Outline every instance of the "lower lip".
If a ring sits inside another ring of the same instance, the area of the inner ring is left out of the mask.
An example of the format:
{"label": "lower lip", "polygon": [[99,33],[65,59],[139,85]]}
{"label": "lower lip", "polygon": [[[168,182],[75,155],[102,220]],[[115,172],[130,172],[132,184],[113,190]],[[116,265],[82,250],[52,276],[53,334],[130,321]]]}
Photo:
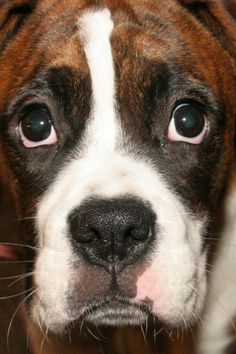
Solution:
{"label": "lower lip", "polygon": [[131,325],[144,323],[147,317],[147,313],[131,305],[124,304],[112,302],[113,303],[108,304],[97,309],[86,316],[86,321],[99,324],[107,324],[118,325],[121,323],[128,325]]}

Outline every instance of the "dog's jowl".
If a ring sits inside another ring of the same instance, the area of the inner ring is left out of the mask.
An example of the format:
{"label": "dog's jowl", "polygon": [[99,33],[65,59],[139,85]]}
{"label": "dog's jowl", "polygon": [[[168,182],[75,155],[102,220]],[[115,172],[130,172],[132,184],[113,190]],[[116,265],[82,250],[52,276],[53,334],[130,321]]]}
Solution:
{"label": "dog's jowl", "polygon": [[[222,354],[230,342],[230,318],[236,314],[236,300],[232,303],[236,288],[234,282],[219,286],[221,266],[231,278],[236,270],[233,254],[227,253],[226,243],[236,244],[234,166],[236,98],[236,1],[121,0],[117,1],[58,0],[18,1],[0,1],[0,174],[11,192],[18,215],[24,222],[19,233],[19,242],[32,245],[37,251],[25,255],[33,261],[31,278],[26,283],[27,296],[25,313],[28,320],[37,326],[38,320],[48,333],[64,335],[70,327],[84,322],[109,326],[141,325],[153,317],[165,326],[177,328],[187,326],[197,321],[205,321],[199,339],[199,353]],[[212,258],[211,242],[219,239],[218,256]],[[219,294],[227,308],[224,313],[219,315]],[[209,277],[209,262],[213,271],[212,281]]]}

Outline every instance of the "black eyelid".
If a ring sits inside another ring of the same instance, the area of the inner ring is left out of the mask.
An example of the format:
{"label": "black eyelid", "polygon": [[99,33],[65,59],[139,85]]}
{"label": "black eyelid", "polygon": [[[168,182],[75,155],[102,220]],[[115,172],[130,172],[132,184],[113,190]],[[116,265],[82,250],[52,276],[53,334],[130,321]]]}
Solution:
{"label": "black eyelid", "polygon": [[196,100],[187,98],[188,99],[183,99],[176,101],[176,102],[172,111],[172,117],[173,115],[173,114],[178,107],[182,105],[190,105],[194,106],[200,110],[204,115],[208,112],[207,111],[204,105],[200,102]]}
{"label": "black eyelid", "polygon": [[50,118],[51,121],[52,119],[51,112],[45,104],[33,103],[35,104],[30,104],[22,108],[20,112],[19,113],[19,120],[21,120],[27,115],[35,111],[40,111],[48,114]]}

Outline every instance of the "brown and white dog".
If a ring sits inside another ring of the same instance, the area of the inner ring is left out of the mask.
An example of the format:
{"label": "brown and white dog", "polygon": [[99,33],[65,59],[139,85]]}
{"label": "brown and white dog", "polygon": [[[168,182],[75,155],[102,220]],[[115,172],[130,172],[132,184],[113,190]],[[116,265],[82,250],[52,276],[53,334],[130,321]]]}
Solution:
{"label": "brown and white dog", "polygon": [[[200,354],[223,354],[231,342],[230,329],[231,318],[236,312],[235,252],[236,234],[235,122],[236,112],[236,2],[232,0],[187,1],[182,0],[0,0],[0,148],[1,178],[5,180],[12,193],[19,217],[28,221],[21,228],[19,242],[35,247],[35,252],[26,252],[27,259],[34,259],[33,274],[26,283],[27,317],[37,327],[38,320],[46,332],[63,335],[70,327],[85,321],[95,325],[118,326],[143,324],[151,316],[171,327],[188,326],[201,317],[205,303],[207,304],[198,346]],[[210,283],[208,277],[212,240],[220,239]],[[40,344],[33,338],[34,353],[38,354]],[[60,346],[56,350],[48,349],[45,353],[61,353]]]}

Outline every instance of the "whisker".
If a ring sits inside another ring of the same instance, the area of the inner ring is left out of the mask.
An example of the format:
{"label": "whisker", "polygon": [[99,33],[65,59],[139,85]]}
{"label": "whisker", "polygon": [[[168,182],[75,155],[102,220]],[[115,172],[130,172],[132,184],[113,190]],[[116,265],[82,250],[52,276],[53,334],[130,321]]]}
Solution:
{"label": "whisker", "polygon": [[15,280],[9,284],[7,288],[11,287],[13,285],[19,281],[20,281],[27,278],[28,277],[32,276],[36,274],[35,272],[28,272],[30,273],[26,273],[26,274],[21,276],[20,278]]}
{"label": "whisker", "polygon": [[43,336],[40,347],[40,354],[44,353],[43,352],[43,348],[45,343],[45,337]]}
{"label": "whisker", "polygon": [[[204,240],[215,241],[219,241],[219,238],[215,237],[204,237]],[[220,236],[220,235],[219,234],[219,236]]]}
{"label": "whisker", "polygon": [[140,326],[143,337],[145,343],[147,343],[147,339],[142,325]]}
{"label": "whisker", "polygon": [[33,246],[25,244],[14,243],[4,242],[0,242],[0,245],[7,246],[13,246],[18,247],[29,248],[35,251],[40,251],[40,248]]}
{"label": "whisker", "polygon": [[28,324],[27,329],[27,336],[26,341],[27,349],[29,349],[29,333],[30,327]]}
{"label": "whisker", "polygon": [[176,332],[177,340],[179,340],[179,327],[177,327]]}
{"label": "whisker", "polygon": [[41,296],[37,304],[36,313],[38,325],[43,336],[41,343],[40,349],[40,353],[42,353],[44,344],[45,344],[45,339],[49,344],[49,340],[47,336],[47,333],[44,332],[42,324],[44,323],[41,320],[40,322],[39,312],[39,308],[42,298]]}
{"label": "whisker", "polygon": [[104,341],[105,343],[107,340],[107,339],[102,333],[98,326],[96,324],[96,327],[97,331],[100,336]]}
{"label": "whisker", "polygon": [[85,320],[85,316],[82,320],[80,327],[80,335],[82,335],[82,331]]}
{"label": "whisker", "polygon": [[[68,339],[70,344],[72,344],[71,330],[71,328],[68,333]],[[46,333],[47,333],[47,332],[46,331]]]}
{"label": "whisker", "polygon": [[30,273],[25,273],[23,274],[19,274],[14,276],[4,277],[0,277],[0,280],[6,280],[17,279],[22,276],[26,276],[25,275]]}
{"label": "whisker", "polygon": [[9,352],[10,350],[9,341],[10,337],[10,333],[12,326],[14,320],[18,311],[23,305],[34,293],[38,291],[38,288],[37,288],[33,290],[32,289],[34,288],[29,289],[30,293],[23,299],[17,307],[12,317],[8,327],[7,334],[7,347]]}
{"label": "whisker", "polygon": [[168,336],[170,340],[170,334],[167,328],[163,327],[165,328],[163,328],[165,333],[168,335]]}
{"label": "whisker", "polygon": [[[43,325],[42,321],[40,321],[38,308],[37,309],[37,317],[39,325],[39,327],[43,335],[45,340],[47,340],[48,343],[48,339],[46,334],[43,329]],[[38,307],[39,307],[39,302],[37,306]],[[40,301],[41,303],[41,300]]]}
{"label": "whisker", "polygon": [[46,337],[48,337],[49,332],[51,323],[49,322],[45,331]]}
{"label": "whisker", "polygon": [[184,323],[185,329],[188,330],[188,326],[186,321],[182,313],[180,313],[182,319]]}
{"label": "whisker", "polygon": [[157,336],[155,334],[156,327],[156,323],[155,316],[152,315],[153,323],[153,338],[154,350],[156,353],[157,349]]}
{"label": "whisker", "polygon": [[164,327],[163,327],[156,332],[154,332],[154,337],[157,337],[164,329]]}
{"label": "whisker", "polygon": [[181,345],[183,345],[185,332],[184,331],[182,327],[181,328]]}
{"label": "whisker", "polygon": [[203,298],[199,291],[193,286],[190,284],[189,286],[199,297],[201,301],[205,302],[205,298]]}
{"label": "whisker", "polygon": [[193,341],[195,347],[196,345],[196,338],[195,338],[193,330],[191,325],[190,324],[189,328]]}
{"label": "whisker", "polygon": [[93,337],[100,342],[101,342],[101,339],[98,337],[87,327],[87,330],[91,335]]}
{"label": "whisker", "polygon": [[38,217],[34,216],[30,216],[32,217],[27,217],[16,219],[17,222],[31,220],[38,220]]}
{"label": "whisker", "polygon": [[20,261],[0,261],[0,264],[19,264],[30,263],[34,263],[34,261],[32,260],[27,260],[23,261],[24,260]]}
{"label": "whisker", "polygon": [[[203,319],[202,321],[201,317],[197,317],[195,313],[190,309],[189,309],[195,320],[197,324],[197,325],[202,327],[203,325]],[[190,326],[191,328],[191,325]]]}
{"label": "whisker", "polygon": [[148,332],[148,319],[146,319],[145,324],[145,335],[147,338]]}
{"label": "whisker", "polygon": [[6,296],[4,297],[0,297],[0,300],[6,300],[18,297],[22,295],[24,295],[28,293],[28,292],[32,290],[32,288],[27,290],[26,290],[20,293],[13,295]]}

